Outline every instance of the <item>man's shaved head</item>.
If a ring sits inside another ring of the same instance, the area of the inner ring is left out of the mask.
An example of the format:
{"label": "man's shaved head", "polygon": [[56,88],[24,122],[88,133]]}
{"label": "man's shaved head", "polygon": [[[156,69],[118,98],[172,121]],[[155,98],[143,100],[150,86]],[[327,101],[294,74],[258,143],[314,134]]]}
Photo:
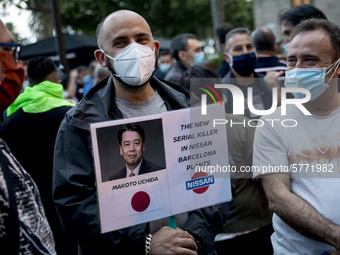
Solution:
{"label": "man's shaved head", "polygon": [[110,24],[114,24],[117,26],[125,24],[132,21],[136,22],[136,21],[145,23],[146,24],[151,35],[152,35],[151,29],[150,28],[147,22],[142,16],[135,12],[128,10],[119,10],[117,11],[112,13],[102,20],[97,27],[97,32],[96,30],[97,38],[97,42],[98,46],[100,49],[104,49],[105,45],[104,44],[107,33],[108,26],[110,26]]}

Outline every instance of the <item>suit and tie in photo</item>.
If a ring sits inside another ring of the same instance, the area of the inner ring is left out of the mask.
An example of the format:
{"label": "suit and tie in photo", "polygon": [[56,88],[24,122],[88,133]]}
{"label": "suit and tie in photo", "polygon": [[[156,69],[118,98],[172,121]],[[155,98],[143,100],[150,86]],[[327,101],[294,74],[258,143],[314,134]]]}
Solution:
{"label": "suit and tie in photo", "polygon": [[151,162],[147,160],[143,157],[143,153],[145,149],[145,134],[144,130],[140,125],[134,124],[126,124],[121,126],[119,130],[117,135],[119,146],[120,155],[122,156],[125,162],[125,166],[121,169],[110,176],[109,180],[113,180],[130,177],[138,175],[144,174],[163,169],[166,167],[160,166]]}

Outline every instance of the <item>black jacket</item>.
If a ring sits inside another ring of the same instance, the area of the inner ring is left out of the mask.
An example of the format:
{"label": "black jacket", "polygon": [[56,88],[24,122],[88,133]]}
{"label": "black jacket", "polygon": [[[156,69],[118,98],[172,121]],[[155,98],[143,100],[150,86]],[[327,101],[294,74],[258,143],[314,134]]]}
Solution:
{"label": "black jacket", "polygon": [[180,82],[180,80],[183,74],[187,69],[179,60],[178,61],[174,63],[166,75],[164,79],[165,80],[171,82],[175,84],[179,84]]}
{"label": "black jacket", "polygon": [[[115,91],[112,76],[97,85],[71,110],[67,114],[60,127],[56,142],[53,179],[53,198],[65,230],[78,240],[81,254],[144,254],[144,243],[145,235],[148,231],[148,223],[141,224],[100,235],[100,229],[95,180],[95,175],[90,132],[89,128],[91,123],[117,119],[121,119],[122,115],[115,103]],[[189,213],[188,219],[181,228],[190,232],[204,245],[203,250],[205,254],[215,254],[214,237],[221,229],[227,213],[227,208],[224,204],[193,211]],[[189,95],[184,88],[170,83],[166,84],[153,76],[149,82],[158,92],[163,99],[168,110],[173,110],[189,107]]]}
{"label": "black jacket", "polygon": [[[255,82],[250,85],[246,86],[239,86],[235,80],[235,77],[231,70],[224,76],[223,81],[223,83],[228,84],[232,84],[236,86],[240,89],[241,89],[243,93],[246,97],[245,101],[247,102],[247,91],[248,87],[252,87],[255,91],[256,88],[259,91],[263,104],[265,110],[270,109],[272,106],[272,93],[268,86],[263,80],[264,76],[262,74],[254,72],[254,81]],[[225,105],[226,109],[226,113],[233,113],[233,96],[230,90],[225,90],[226,103]],[[259,118],[261,116],[253,117],[251,115],[249,109],[245,109],[245,114],[243,115],[251,119],[255,118]]]}
{"label": "black jacket", "polygon": [[[155,164],[149,161],[145,160],[145,158],[143,158],[138,175],[149,173],[159,170],[163,169],[166,167],[162,167]],[[127,169],[125,165],[121,170],[116,172],[116,173],[111,176],[110,176],[109,180],[114,180],[124,178],[126,178],[126,175]]]}

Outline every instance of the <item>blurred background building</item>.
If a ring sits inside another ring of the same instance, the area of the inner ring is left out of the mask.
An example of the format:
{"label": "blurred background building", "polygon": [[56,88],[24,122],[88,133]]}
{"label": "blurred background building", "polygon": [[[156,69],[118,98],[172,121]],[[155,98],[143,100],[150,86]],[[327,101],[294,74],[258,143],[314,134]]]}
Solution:
{"label": "blurred background building", "polygon": [[253,0],[253,10],[254,24],[255,28],[262,26],[266,26],[273,30],[276,36],[277,40],[279,40],[282,38],[281,34],[281,30],[278,19],[278,16],[280,12],[302,4],[310,4],[316,7],[322,11],[327,17],[331,21],[339,25],[340,25],[340,15],[339,0]]}
{"label": "blurred background building", "polygon": [[[273,30],[278,43],[282,38],[278,17],[281,12],[302,4],[311,4],[323,11],[330,21],[340,25],[340,15],[339,0],[197,0],[193,1],[171,0],[146,0],[142,1],[128,0],[103,0],[99,1],[81,0],[0,0],[0,16],[14,34],[18,42],[23,43],[21,59],[26,60],[37,55],[52,57],[56,62],[60,61],[55,38],[57,34],[54,20],[55,12],[52,7],[53,2],[59,4],[59,8],[53,8],[58,10],[60,17],[60,29],[64,35],[65,55],[69,67],[71,68],[81,63],[86,65],[94,58],[93,52],[96,47],[95,31],[97,25],[104,16],[113,11],[120,9],[129,9],[141,14],[149,23],[156,39],[160,41],[161,49],[168,49],[171,39],[181,33],[194,33],[200,41],[207,59],[217,65],[223,57],[223,49],[218,49],[215,29],[223,23],[230,23],[234,27],[246,27],[251,31],[261,26],[266,26]],[[13,8],[19,9],[21,13],[29,13],[30,19],[7,11]],[[25,36],[22,31],[30,31],[32,36]],[[11,16],[11,21],[5,21]]]}

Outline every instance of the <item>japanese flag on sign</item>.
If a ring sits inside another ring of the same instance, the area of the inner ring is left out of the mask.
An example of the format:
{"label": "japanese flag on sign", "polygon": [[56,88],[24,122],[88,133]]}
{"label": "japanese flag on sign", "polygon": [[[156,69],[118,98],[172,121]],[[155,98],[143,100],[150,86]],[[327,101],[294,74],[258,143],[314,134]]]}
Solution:
{"label": "japanese flag on sign", "polygon": [[[224,115],[224,107],[217,106],[211,111],[212,106],[208,106],[209,115],[201,116],[199,108],[186,109],[142,117],[103,122],[91,125],[91,131],[95,166],[101,229],[103,233],[193,210],[228,201],[231,199],[229,172],[211,173],[206,171],[207,167],[217,165],[228,166],[228,157],[226,133],[226,125],[214,126],[214,120]],[[138,126],[140,131],[126,130],[132,126]],[[129,177],[132,170],[136,175]],[[132,143],[127,137],[132,136]],[[137,168],[130,169],[132,165]]]}

